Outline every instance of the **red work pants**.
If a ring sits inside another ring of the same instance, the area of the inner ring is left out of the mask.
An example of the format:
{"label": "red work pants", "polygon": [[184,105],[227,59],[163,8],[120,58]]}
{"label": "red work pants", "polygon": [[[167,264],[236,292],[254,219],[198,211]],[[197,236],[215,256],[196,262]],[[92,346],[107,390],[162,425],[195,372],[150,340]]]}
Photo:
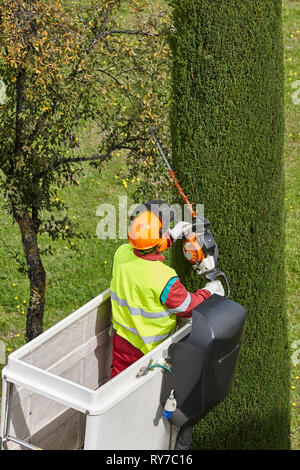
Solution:
{"label": "red work pants", "polygon": [[142,357],[144,354],[139,350],[133,346],[126,340],[120,336],[115,333],[113,337],[113,349],[112,370],[110,378],[111,379]]}

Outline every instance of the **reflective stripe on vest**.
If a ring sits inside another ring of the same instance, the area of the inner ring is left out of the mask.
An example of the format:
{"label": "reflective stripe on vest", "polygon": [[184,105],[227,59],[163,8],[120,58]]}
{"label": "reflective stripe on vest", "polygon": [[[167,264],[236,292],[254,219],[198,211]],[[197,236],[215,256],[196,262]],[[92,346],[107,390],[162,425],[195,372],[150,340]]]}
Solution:
{"label": "reflective stripe on vest", "polygon": [[110,289],[111,289],[112,319],[113,326],[117,333],[145,354],[150,351],[174,332],[177,322],[175,312],[170,310],[160,302],[160,296],[164,288],[170,280],[177,275],[174,270],[160,261],[153,261],[145,260],[136,256],[130,244],[125,244],[118,248],[114,256],[113,273]]}
{"label": "reflective stripe on vest", "polygon": [[[140,308],[136,308],[128,305],[127,301],[118,297],[115,292],[111,291],[111,299],[116,300],[119,306],[127,307],[131,315],[139,315],[146,318],[161,318],[166,317],[176,312],[174,311],[178,309],[176,309],[159,311],[160,312],[148,312]],[[188,304],[189,305],[190,301]],[[180,311],[179,309],[178,312]]]}
{"label": "reflective stripe on vest", "polygon": [[142,338],[138,332],[135,328],[131,328],[120,324],[118,322],[114,322],[117,324],[123,328],[124,328],[137,336],[141,337],[142,339],[145,344],[149,344],[159,342],[161,342],[168,338],[175,330],[176,329],[173,330],[169,333],[164,335],[148,336],[142,336]]}

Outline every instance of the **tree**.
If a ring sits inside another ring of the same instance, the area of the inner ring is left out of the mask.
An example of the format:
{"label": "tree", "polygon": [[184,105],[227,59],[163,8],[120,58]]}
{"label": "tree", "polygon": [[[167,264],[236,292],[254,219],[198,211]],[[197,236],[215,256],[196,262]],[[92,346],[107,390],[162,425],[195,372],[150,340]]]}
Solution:
{"label": "tree", "polygon": [[[0,105],[0,188],[6,202],[7,209],[19,226],[26,262],[26,268],[30,284],[30,299],[27,312],[26,339],[31,340],[42,332],[46,290],[46,277],[38,242],[40,234],[48,234],[52,241],[59,237],[69,238],[85,235],[77,233],[73,220],[60,215],[65,206],[57,196],[57,189],[67,184],[76,185],[82,172],[82,162],[89,162],[101,170],[101,163],[112,158],[115,152],[122,149],[130,155],[137,152],[141,159],[146,158],[147,127],[154,118],[159,121],[165,99],[158,84],[161,77],[160,65],[164,58],[160,34],[165,18],[163,14],[155,12],[148,0],[88,0],[84,2],[71,2],[60,0],[2,0],[0,7],[0,77],[6,88],[6,101]],[[96,122],[100,142],[97,151],[91,155],[82,155],[79,146],[79,130],[85,122]]]}
{"label": "tree", "polygon": [[[233,299],[248,309],[248,318],[239,365],[232,392],[227,400],[200,422],[194,434],[194,444],[197,448],[230,449],[284,449],[289,447],[289,391],[287,345],[287,329],[285,311],[283,168],[283,142],[284,126],[283,103],[283,55],[280,0],[250,1],[172,0],[174,27],[171,43],[173,52],[171,126],[174,166],[192,200],[204,204],[206,217],[211,221],[211,227],[219,244],[220,268],[228,275]],[[199,286],[199,282],[182,258],[181,251],[175,253],[175,266],[189,288],[194,289]]]}

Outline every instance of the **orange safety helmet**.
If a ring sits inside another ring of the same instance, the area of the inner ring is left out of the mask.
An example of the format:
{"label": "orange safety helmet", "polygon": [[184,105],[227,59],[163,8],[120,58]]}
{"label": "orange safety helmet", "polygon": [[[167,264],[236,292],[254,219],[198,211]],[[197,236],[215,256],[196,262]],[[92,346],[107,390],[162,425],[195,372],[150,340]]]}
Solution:
{"label": "orange safety helmet", "polygon": [[168,225],[172,216],[173,215],[169,205],[160,200],[154,200],[138,206],[130,218],[131,222],[129,227],[128,238],[133,247],[141,251],[148,250],[155,247],[159,253],[167,248],[168,240],[165,233],[165,228],[163,225],[163,220],[167,215]]}

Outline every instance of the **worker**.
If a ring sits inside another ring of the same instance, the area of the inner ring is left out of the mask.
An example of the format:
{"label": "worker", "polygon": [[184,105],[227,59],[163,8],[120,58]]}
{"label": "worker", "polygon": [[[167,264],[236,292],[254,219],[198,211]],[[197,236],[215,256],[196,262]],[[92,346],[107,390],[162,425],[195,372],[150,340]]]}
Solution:
{"label": "worker", "polygon": [[129,227],[128,238],[130,243],[122,244],[116,251],[114,256],[111,286],[112,324],[114,329],[113,342],[113,353],[111,379],[149,352],[175,332],[178,317],[188,318],[192,316],[192,312],[195,307],[215,293],[224,296],[224,290],[220,281],[210,281],[203,289],[199,289],[194,293],[188,292],[180,280],[175,270],[163,262],[165,258],[161,253],[168,248],[177,240],[185,237],[192,232],[192,226],[189,222],[180,221],[171,229],[164,231],[162,216],[164,210],[160,210],[163,201],[149,201],[143,205],[145,210],[133,218]]}
{"label": "worker", "polygon": [[111,378],[119,373],[157,346],[175,331],[178,317],[190,318],[194,308],[214,293],[224,296],[224,290],[220,281],[210,281],[204,288],[192,293],[188,292],[180,280],[175,270],[170,267],[163,262],[165,258],[161,253],[168,248],[177,240],[185,237],[192,232],[192,225],[188,222],[180,221],[171,229],[162,234],[162,220],[160,208],[163,201],[150,201],[141,206],[147,209],[134,218],[130,225],[128,234],[129,242],[121,245],[115,253],[114,258],[111,285],[112,324],[114,329],[113,344],[113,358]]}

